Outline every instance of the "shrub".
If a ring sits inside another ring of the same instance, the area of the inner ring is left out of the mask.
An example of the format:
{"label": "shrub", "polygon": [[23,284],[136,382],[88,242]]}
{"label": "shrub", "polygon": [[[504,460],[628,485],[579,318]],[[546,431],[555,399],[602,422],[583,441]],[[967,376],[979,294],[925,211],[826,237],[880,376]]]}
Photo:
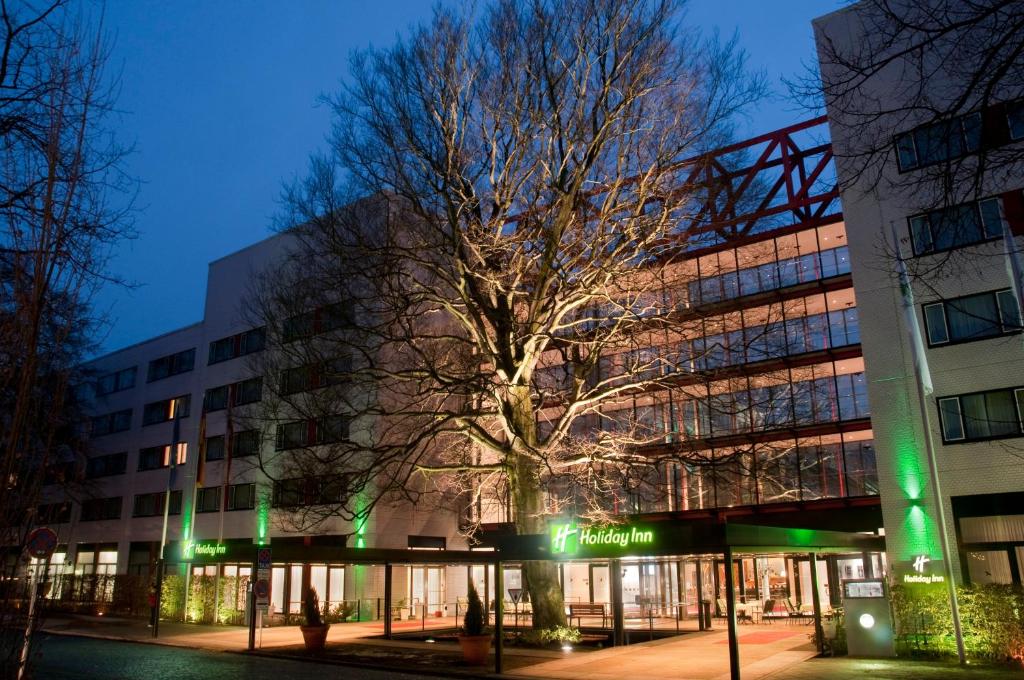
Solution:
{"label": "shrub", "polygon": [[304,613],[307,626],[318,627],[323,625],[320,610],[318,595],[314,587],[309,587],[306,591],[304,601]]}
{"label": "shrub", "polygon": [[[990,584],[971,586],[958,586],[957,591],[965,650],[969,658],[986,661],[1004,662],[1024,660],[1024,590],[1019,586]],[[891,587],[891,599],[896,620],[897,652],[902,655],[914,655],[927,654],[941,657],[956,656],[956,645],[946,588],[911,588],[898,584]]]}
{"label": "shrub", "polygon": [[469,588],[468,603],[463,622],[463,634],[469,636],[476,636],[484,634],[483,608],[482,603],[474,585],[470,583]]}

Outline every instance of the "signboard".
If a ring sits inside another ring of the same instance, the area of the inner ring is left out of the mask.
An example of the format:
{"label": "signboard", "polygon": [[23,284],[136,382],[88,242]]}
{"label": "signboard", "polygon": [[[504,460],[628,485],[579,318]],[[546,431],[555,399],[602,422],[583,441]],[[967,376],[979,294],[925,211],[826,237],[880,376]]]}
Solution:
{"label": "signboard", "polygon": [[909,568],[903,572],[901,582],[908,585],[938,585],[945,584],[946,579],[944,574],[943,563],[939,560],[933,560],[927,555],[917,555],[909,562]]}
{"label": "signboard", "polygon": [[33,530],[29,535],[26,542],[26,550],[31,557],[43,560],[49,559],[57,546],[58,540],[57,534],[52,530],[46,527],[40,527]]}
{"label": "signboard", "polygon": [[655,529],[630,524],[597,526],[593,525],[579,526],[574,523],[553,524],[550,529],[550,552],[554,555],[574,555],[581,552],[600,551],[626,552],[632,549],[641,549],[654,546],[656,538]]}
{"label": "signboard", "polygon": [[866,579],[862,580],[843,580],[843,592],[844,598],[884,598],[885,596],[883,581],[880,579]]}
{"label": "signboard", "polygon": [[227,556],[227,545],[214,541],[199,541],[189,540],[185,542],[182,551],[182,557],[187,560],[191,560],[195,558],[213,558]]}
{"label": "signboard", "polygon": [[257,567],[254,585],[255,603],[255,607],[269,607],[270,601],[270,583],[272,563],[271,548],[264,546],[257,549]]}

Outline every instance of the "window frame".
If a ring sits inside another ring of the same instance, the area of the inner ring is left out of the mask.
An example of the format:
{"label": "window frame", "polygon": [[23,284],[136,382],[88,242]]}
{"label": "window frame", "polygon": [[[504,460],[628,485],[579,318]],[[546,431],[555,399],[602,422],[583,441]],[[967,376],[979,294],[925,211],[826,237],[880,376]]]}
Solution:
{"label": "window frame", "polygon": [[[1024,437],[1024,387],[1009,387],[997,389],[978,391],[940,397],[936,398],[936,407],[939,417],[941,434],[943,443],[948,445],[966,443],[973,443],[1006,439]],[[1012,399],[1017,417],[1017,432],[977,437],[969,437],[965,420],[962,398],[969,397],[981,396],[1009,392]],[[960,436],[955,438],[947,437],[947,419],[942,407],[943,402],[955,402]]]}
{"label": "window frame", "polygon": [[[894,136],[893,144],[898,172],[901,174],[956,160],[978,152],[984,144],[985,134],[984,118],[981,111],[972,111],[947,120],[926,122]],[[955,125],[957,130],[959,151],[939,159],[922,162],[919,144],[918,135],[937,130],[945,126],[951,127]],[[909,139],[914,157],[914,164],[909,167],[904,166],[901,153],[901,142]],[[972,149],[971,140],[966,123],[970,119],[976,120],[978,127],[977,139]]]}
{"label": "window frame", "polygon": [[[196,347],[191,348],[160,357],[149,361],[147,369],[147,384],[192,371],[195,367],[195,361]],[[160,362],[167,362],[166,374],[156,375],[157,371],[155,369],[163,364]],[[187,356],[189,361],[184,361]]]}
{"label": "window frame", "polygon": [[[913,257],[923,257],[945,253],[964,248],[971,247],[1002,240],[1001,228],[998,234],[989,237],[985,225],[985,215],[981,205],[990,201],[1002,202],[1001,195],[996,195],[910,215],[906,218]],[[982,238],[978,240],[967,243],[956,244],[941,248],[935,247],[936,235],[932,221],[934,215],[961,208],[966,206],[972,206]],[[922,251],[919,247],[917,233],[914,227],[914,221],[922,219],[926,222],[930,248]]]}
{"label": "window frame", "polygon": [[[925,326],[925,337],[928,348],[936,348],[1001,338],[1022,333],[1021,325],[1013,326],[1008,324],[1001,299],[1004,293],[1012,293],[1012,289],[1004,288],[940,300],[920,305]],[[989,296],[993,303],[999,318],[995,320],[999,332],[982,336],[959,338],[953,339],[949,324],[949,313],[947,307],[951,304],[971,298],[979,298]],[[928,310],[937,308],[941,310],[941,315],[946,341],[935,341],[932,337],[932,325],[929,317]],[[1019,309],[1016,316],[1020,319],[1021,314]]]}

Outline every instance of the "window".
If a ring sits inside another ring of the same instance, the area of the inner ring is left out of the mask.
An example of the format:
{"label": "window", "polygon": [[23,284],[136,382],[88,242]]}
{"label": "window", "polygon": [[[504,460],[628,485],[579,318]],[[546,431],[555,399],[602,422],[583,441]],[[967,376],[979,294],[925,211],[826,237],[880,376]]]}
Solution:
{"label": "window", "polygon": [[[161,446],[153,446],[140,449],[138,470],[143,471],[164,468],[170,466],[171,445],[165,445]],[[184,465],[187,459],[187,442],[179,442],[177,445],[176,465]]]}
{"label": "window", "polygon": [[121,370],[109,373],[98,378],[96,386],[96,391],[97,395],[101,396],[132,388],[135,384],[136,372],[135,366]]}
{"label": "window", "polygon": [[37,525],[43,526],[51,524],[61,524],[70,522],[71,514],[71,502],[61,502],[41,505],[37,507],[36,517],[35,520]]}
{"label": "window", "polygon": [[96,437],[129,430],[131,426],[132,409],[127,409],[95,417],[91,419],[90,437]]}
{"label": "window", "polygon": [[122,474],[126,471],[127,452],[122,452],[102,456],[92,457],[87,460],[86,469],[86,478],[91,479],[108,476]]}
{"label": "window", "polygon": [[281,395],[289,395],[306,391],[310,388],[312,371],[310,366],[302,366],[283,370],[281,377]]}
{"label": "window", "polygon": [[324,306],[317,309],[290,317],[283,322],[282,327],[283,340],[287,343],[292,341],[345,327],[351,324],[353,316],[353,306],[345,301],[333,304]]}
{"label": "window", "polygon": [[906,171],[921,167],[954,159],[978,150],[981,145],[982,122],[981,114],[976,112],[947,121],[942,121],[921,126],[896,138],[897,161],[901,171]]}
{"label": "window", "polygon": [[947,300],[923,306],[929,346],[983,339],[1021,331],[1021,320],[1015,297],[1010,289],[1006,289]]}
{"label": "window", "polygon": [[261,432],[258,430],[247,430],[238,432],[232,434],[232,457],[245,457],[259,454],[261,439]]}
{"label": "window", "polygon": [[[156,493],[141,494],[135,495],[133,505],[133,517],[143,517],[162,516],[164,511],[165,501],[165,492],[154,492]],[[181,513],[182,497],[182,490],[171,491],[170,501],[168,511],[168,515],[178,515]]]}
{"label": "window", "polygon": [[279,451],[307,446],[310,440],[309,433],[309,423],[304,420],[302,421],[296,421],[279,425],[277,429],[276,447]]}
{"label": "window", "polygon": [[110,498],[104,498],[87,500],[82,502],[81,517],[81,521],[94,521],[115,519],[119,519],[121,515],[122,497],[112,497]]}
{"label": "window", "polygon": [[844,246],[781,260],[718,275],[702,276],[699,280],[688,282],[688,293],[691,304],[706,304],[767,291],[825,278],[846,274],[850,271],[848,247]]}
{"label": "window", "polygon": [[222,460],[225,456],[225,437],[221,435],[206,438],[205,447],[205,461],[211,461]]}
{"label": "window", "polygon": [[999,199],[991,198],[944,208],[909,218],[912,245],[914,254],[918,256],[972,245],[1000,238],[1002,233]]}
{"label": "window", "polygon": [[147,382],[152,382],[172,376],[190,371],[194,368],[195,356],[195,347],[151,361],[148,367]]}
{"label": "window", "polygon": [[220,339],[210,343],[208,364],[213,364],[260,351],[265,347],[265,328],[261,327],[238,334]]}
{"label": "window", "polygon": [[326,444],[342,442],[348,439],[349,433],[349,417],[340,415],[332,415],[318,420],[316,425],[317,435],[316,440],[318,444]]}
{"label": "window", "polygon": [[273,506],[282,508],[329,504],[340,502],[343,496],[344,486],[344,479],[339,476],[324,476],[322,477],[309,477],[280,480],[275,481],[273,495]]}
{"label": "window", "polygon": [[1024,100],[1019,100],[1006,105],[1008,125],[1010,139],[1015,141],[1024,138]]}
{"label": "window", "polygon": [[308,446],[341,442],[348,438],[349,420],[346,416],[330,416],[314,421],[296,421],[278,426],[276,446],[278,450]]}
{"label": "window", "polygon": [[260,401],[262,393],[262,380],[259,376],[235,383],[208,389],[205,396],[205,409],[209,412],[226,409],[228,405],[235,406],[243,405]]}
{"label": "window", "polygon": [[230,385],[225,385],[218,387],[207,389],[205,395],[204,404],[205,410],[209,412],[227,409],[230,390]]}
{"label": "window", "polygon": [[950,397],[938,398],[938,405],[944,441],[948,443],[972,441],[1018,436],[1022,434],[1021,416],[1024,411],[1024,389],[1012,388]]}
{"label": "window", "polygon": [[176,416],[180,418],[188,417],[190,409],[190,394],[150,403],[145,405],[143,417],[143,425],[145,426],[169,421],[174,419]]}
{"label": "window", "polygon": [[235,384],[233,405],[243,405],[260,401],[262,389],[262,380],[259,376]]}
{"label": "window", "polygon": [[255,506],[255,483],[244,483],[240,484],[230,485],[227,490],[227,510],[238,510],[253,509]]}
{"label": "window", "polygon": [[215,512],[219,511],[220,507],[220,498],[221,486],[201,488],[197,490],[196,503],[195,511],[198,513]]}

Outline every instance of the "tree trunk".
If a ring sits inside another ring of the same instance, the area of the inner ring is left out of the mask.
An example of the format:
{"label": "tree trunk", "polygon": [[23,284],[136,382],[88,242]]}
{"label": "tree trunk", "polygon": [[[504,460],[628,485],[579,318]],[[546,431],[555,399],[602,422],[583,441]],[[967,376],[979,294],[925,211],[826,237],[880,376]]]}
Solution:
{"label": "tree trunk", "polygon": [[[559,580],[557,563],[549,560],[523,562],[524,585],[530,595],[533,614],[533,628],[538,630],[567,625],[564,607],[564,599]],[[509,477],[515,517],[517,535],[546,534],[545,510],[537,465],[529,459],[522,456],[514,456],[514,466]],[[535,421],[528,388],[515,387],[510,390],[513,397],[510,404],[511,418],[517,430],[525,440],[531,443],[535,442]]]}

